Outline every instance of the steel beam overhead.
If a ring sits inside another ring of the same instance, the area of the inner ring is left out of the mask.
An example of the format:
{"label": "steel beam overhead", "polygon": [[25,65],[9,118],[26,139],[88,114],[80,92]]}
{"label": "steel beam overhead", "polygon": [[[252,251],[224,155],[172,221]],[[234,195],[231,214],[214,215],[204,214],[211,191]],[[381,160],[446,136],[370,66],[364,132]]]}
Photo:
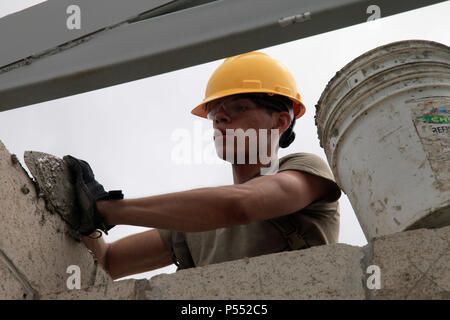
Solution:
{"label": "steel beam overhead", "polygon": [[[8,46],[0,46],[0,66],[4,66],[21,60],[36,54],[94,33],[109,30],[124,24],[184,9],[188,7],[198,5],[213,0],[184,0],[180,1],[172,0],[85,0],[81,1],[67,0],[49,0],[30,8],[0,19],[0,40],[7,40]],[[67,14],[67,8],[74,4],[80,7],[81,29],[68,29],[66,23],[70,14]]]}
{"label": "steel beam overhead", "polygon": [[[377,5],[384,17],[444,1],[420,0],[395,1],[389,0],[277,0],[275,5],[273,0],[182,0],[176,1],[150,0],[50,0],[42,4],[0,19],[0,39],[2,44],[0,48],[0,111],[11,109],[102,88],[159,74],[314,35],[365,22],[369,16],[367,9],[372,5]],[[65,24],[70,15],[66,11],[68,6],[76,4],[80,10],[81,29],[69,30]]]}

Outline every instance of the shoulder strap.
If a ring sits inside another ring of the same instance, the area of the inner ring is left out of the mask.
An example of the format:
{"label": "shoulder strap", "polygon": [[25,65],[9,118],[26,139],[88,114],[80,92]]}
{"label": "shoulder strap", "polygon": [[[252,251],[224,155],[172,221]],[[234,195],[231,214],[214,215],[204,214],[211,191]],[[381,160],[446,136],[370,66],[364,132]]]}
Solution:
{"label": "shoulder strap", "polygon": [[281,233],[283,237],[287,242],[291,250],[295,250],[304,249],[310,247],[308,243],[300,233],[298,227],[293,218],[291,214],[279,217],[268,220],[271,224],[275,226]]}
{"label": "shoulder strap", "polygon": [[175,255],[175,265],[178,267],[177,270],[186,269],[190,268],[195,267],[195,264],[191,255],[190,250],[187,244],[184,233],[183,232],[183,236],[181,240],[173,244],[174,251]]}

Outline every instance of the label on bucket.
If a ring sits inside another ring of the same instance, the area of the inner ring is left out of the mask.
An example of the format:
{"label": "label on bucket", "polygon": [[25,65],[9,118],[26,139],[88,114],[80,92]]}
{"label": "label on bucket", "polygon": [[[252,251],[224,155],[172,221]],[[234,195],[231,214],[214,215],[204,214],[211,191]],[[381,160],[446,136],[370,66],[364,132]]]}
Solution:
{"label": "label on bucket", "polygon": [[436,179],[435,187],[443,192],[450,190],[450,126],[450,98],[446,97],[430,98],[426,100],[421,99],[412,110],[413,121],[417,132],[419,136]]}

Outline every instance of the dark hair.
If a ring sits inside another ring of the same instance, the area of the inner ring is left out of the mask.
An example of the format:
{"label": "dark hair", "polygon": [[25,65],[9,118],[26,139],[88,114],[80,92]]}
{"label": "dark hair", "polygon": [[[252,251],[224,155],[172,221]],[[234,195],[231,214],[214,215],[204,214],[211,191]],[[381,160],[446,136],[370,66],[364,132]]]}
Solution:
{"label": "dark hair", "polygon": [[[288,98],[284,96],[278,95],[269,95],[265,93],[252,93],[248,94],[243,94],[246,98],[250,99],[256,103],[265,107],[267,112],[271,114],[275,111],[279,112],[292,110],[292,106],[293,102]],[[295,133],[293,130],[296,120],[295,116],[294,116],[289,127],[281,136],[279,141],[279,145],[281,148],[285,148],[289,146],[295,139]]]}

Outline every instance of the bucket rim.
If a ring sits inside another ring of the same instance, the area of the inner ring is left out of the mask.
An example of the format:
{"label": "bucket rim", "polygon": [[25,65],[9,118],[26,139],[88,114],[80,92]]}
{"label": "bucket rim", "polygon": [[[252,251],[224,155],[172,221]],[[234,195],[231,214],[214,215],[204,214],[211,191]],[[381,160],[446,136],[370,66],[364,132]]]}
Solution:
{"label": "bucket rim", "polygon": [[[321,146],[322,146],[323,126],[323,122],[326,121],[326,115],[329,108],[324,108],[323,106],[326,101],[333,97],[333,93],[337,91],[334,90],[341,85],[343,81],[350,78],[350,76],[355,75],[357,70],[364,66],[368,66],[372,62],[376,61],[387,55],[387,50],[391,57],[398,53],[404,53],[406,48],[409,51],[414,51],[415,49],[419,49],[423,50],[428,48],[433,49],[437,52],[447,52],[450,56],[450,47],[444,44],[435,41],[420,39],[410,39],[408,40],[401,40],[378,46],[360,55],[349,62],[343,67],[330,79],[315,106],[315,121]],[[353,90],[356,86],[349,89],[349,91]],[[399,63],[398,65],[404,65],[404,63]],[[394,60],[396,58],[391,58],[390,60]]]}
{"label": "bucket rim", "polygon": [[389,43],[384,45],[378,46],[364,53],[353,59],[342,67],[329,81],[326,86],[321,95],[316,105],[316,117],[318,117],[320,113],[321,109],[320,107],[324,99],[332,90],[331,88],[335,87],[335,83],[339,81],[340,79],[345,77],[354,66],[363,61],[367,62],[375,59],[384,55],[383,49],[384,50],[395,48],[397,48],[391,52],[393,54],[398,51],[402,50],[406,48],[423,47],[423,45],[427,45],[439,49],[450,50],[450,47],[444,44],[434,41],[430,40],[418,39],[411,39],[407,40],[402,40]]}

